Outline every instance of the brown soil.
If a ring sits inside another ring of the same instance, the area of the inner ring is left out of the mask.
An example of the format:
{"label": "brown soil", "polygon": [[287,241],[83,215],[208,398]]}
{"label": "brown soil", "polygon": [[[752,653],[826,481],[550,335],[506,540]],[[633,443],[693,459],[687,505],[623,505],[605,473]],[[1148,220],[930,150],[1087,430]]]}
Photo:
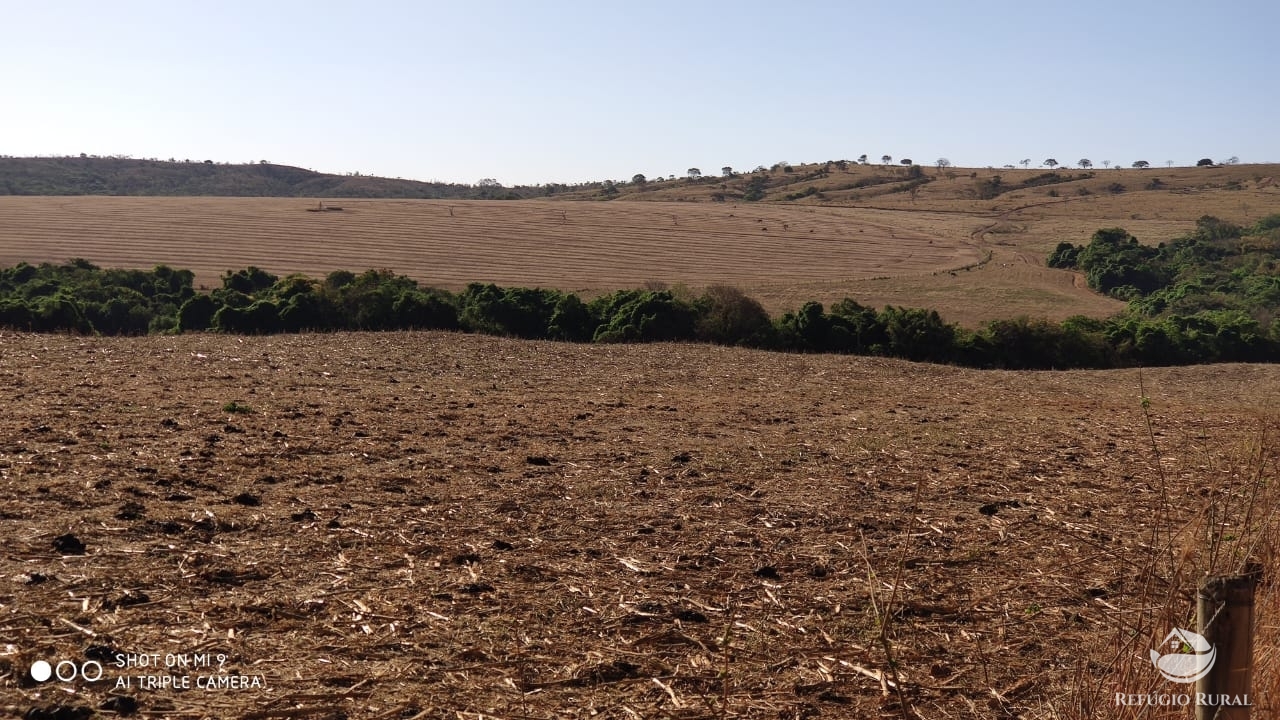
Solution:
{"label": "brown soil", "polygon": [[[1123,628],[1150,603],[1152,581],[1143,571],[1154,528],[1175,528],[1210,496],[1239,490],[1250,438],[1275,425],[1280,369],[1261,365],[1145,370],[1157,450],[1153,450],[1141,406],[1138,371],[1039,373],[982,372],[864,358],[798,356],[689,345],[580,346],[444,334],[350,334],[253,338],[196,335],[124,339],[0,336],[0,533],[0,707],[17,714],[136,701],[145,716],[184,718],[688,718],[905,717],[976,717],[1051,717],[1068,702],[1105,718],[1118,688],[1108,682]],[[123,675],[158,674],[106,665],[104,681],[35,684],[24,678],[32,662],[114,657],[115,652],[226,656],[223,667],[176,673],[260,676],[266,687],[235,691],[111,689]],[[893,689],[891,650],[902,692]]]}

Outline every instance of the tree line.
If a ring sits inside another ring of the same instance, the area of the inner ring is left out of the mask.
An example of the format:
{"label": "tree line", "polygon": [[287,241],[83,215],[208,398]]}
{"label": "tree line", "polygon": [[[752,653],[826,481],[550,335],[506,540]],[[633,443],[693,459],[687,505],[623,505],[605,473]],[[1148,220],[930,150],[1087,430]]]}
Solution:
{"label": "tree line", "polygon": [[698,342],[795,352],[873,355],[984,368],[1031,369],[1098,368],[1280,359],[1280,215],[1272,215],[1247,229],[1205,216],[1191,235],[1157,247],[1144,246],[1120,227],[1097,231],[1088,245],[1060,244],[1048,261],[1054,266],[1080,269],[1095,289],[1130,301],[1127,312],[1105,320],[1076,316],[1059,323],[1023,317],[993,321],[973,330],[946,323],[935,310],[891,306],[877,310],[847,298],[829,307],[810,301],[797,310],[772,318],[759,303],[732,286],[713,286],[698,295],[681,289],[627,289],[586,300],[560,290],[473,283],[458,293],[419,285],[413,279],[384,270],[335,271],[320,279],[297,274],[281,277],[255,267],[224,273],[221,286],[208,293],[195,291],[191,271],[158,266],[149,271],[102,269],[81,258],[64,264],[21,264],[0,270],[0,326],[26,331],[119,335],[213,331],[245,334],[432,329],[576,342]]}
{"label": "tree line", "polygon": [[1129,302],[1126,313],[1108,321],[1111,341],[1143,362],[1176,364],[1209,361],[1271,361],[1277,357],[1277,343],[1280,339],[1280,214],[1272,214],[1247,228],[1212,216],[1202,216],[1190,234],[1155,246],[1145,245],[1121,227],[1098,230],[1087,245],[1059,244],[1047,260],[1048,266],[1081,270],[1092,289]]}

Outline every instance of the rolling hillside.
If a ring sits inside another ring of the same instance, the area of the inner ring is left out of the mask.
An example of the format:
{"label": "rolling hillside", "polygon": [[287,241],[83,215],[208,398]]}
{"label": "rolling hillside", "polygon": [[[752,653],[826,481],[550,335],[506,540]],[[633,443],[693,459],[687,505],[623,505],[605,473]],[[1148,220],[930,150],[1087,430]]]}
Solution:
{"label": "rolling hillside", "polygon": [[326,174],[300,168],[263,162],[255,164],[215,164],[210,161],[167,161],[101,157],[65,158],[18,158],[0,157],[0,195],[58,195],[191,196],[381,198],[419,198],[509,199],[545,195],[546,188],[509,188],[417,181],[366,176]]}
{"label": "rolling hillside", "polygon": [[[937,308],[946,320],[969,326],[1019,315],[1060,320],[1072,315],[1109,316],[1124,304],[1088,290],[1079,274],[1044,267],[1044,258],[1060,242],[1084,244],[1098,228],[1122,226],[1150,245],[1187,234],[1204,214],[1246,225],[1280,209],[1280,165],[1244,165],[1207,168],[975,170],[815,164],[737,176],[619,184],[607,195],[601,185],[523,189],[556,193],[554,199],[493,203],[389,199],[397,193],[496,193],[499,189],[323,175],[275,165],[228,166],[101,159],[0,160],[0,190],[20,177],[44,177],[50,193],[70,193],[114,167],[111,181],[92,192],[202,195],[206,197],[0,197],[0,263],[62,261],[82,256],[99,265],[145,268],[161,263],[193,269],[200,285],[217,286],[222,271],[256,265],[280,274],[380,267],[453,290],[473,281],[553,287],[589,294],[645,284],[736,284],[776,313],[794,310],[810,299],[830,304],[848,296],[864,304]],[[343,212],[309,212],[347,194],[382,198],[331,202]],[[736,198],[752,181],[764,187],[758,202]],[[275,198],[207,197],[221,194],[271,195]]]}

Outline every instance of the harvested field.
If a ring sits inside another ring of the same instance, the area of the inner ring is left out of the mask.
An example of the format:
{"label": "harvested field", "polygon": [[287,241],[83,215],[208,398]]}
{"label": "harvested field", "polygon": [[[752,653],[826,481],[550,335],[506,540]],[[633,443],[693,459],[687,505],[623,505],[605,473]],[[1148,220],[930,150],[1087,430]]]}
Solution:
{"label": "harvested field", "polygon": [[343,200],[332,202],[343,210],[317,213],[318,203],[297,199],[248,198],[0,197],[0,263],[59,261],[81,256],[103,267],[149,267],[162,263],[194,270],[199,285],[218,286],[223,271],[253,265],[281,274],[300,272],[319,277],[335,269],[387,268],[429,284],[455,289],[472,282],[553,287],[568,290],[604,290],[639,286],[650,281],[701,286],[712,283],[753,284],[925,274],[978,262],[981,253],[962,235],[940,235],[898,228],[848,209],[774,206],[737,207],[711,204],[650,203]]}
{"label": "harvested field", "polygon": [[[796,310],[808,299],[830,304],[848,296],[877,308],[887,304],[937,309],[945,320],[971,327],[1020,315],[1058,320],[1077,314],[1103,318],[1122,310],[1122,303],[1087,290],[1080,275],[1044,268],[1043,259],[1059,242],[1086,243],[1098,228],[1122,226],[1150,245],[1184,235],[1207,213],[1245,226],[1280,209],[1280,186],[1273,183],[1280,165],[1248,165],[1202,168],[1058,170],[1060,183],[1022,186],[1052,174],[1043,169],[971,169],[928,172],[920,193],[890,192],[902,182],[856,188],[856,184],[879,177],[906,181],[904,169],[849,165],[845,171],[819,164],[768,175],[769,193],[764,202],[712,202],[740,191],[756,174],[706,181],[654,180],[641,187],[624,184],[622,199],[600,202],[598,189],[575,191],[535,201],[325,200],[330,212],[318,212],[320,200],[210,197],[0,197],[0,264],[84,257],[102,266],[150,267],[159,262],[195,270],[199,285],[217,286],[224,271],[254,265],[276,272],[321,275],[336,269],[388,268],[427,284],[457,289],[472,281],[559,288],[590,296],[610,290],[662,283],[700,289],[715,282],[737,285],[775,314]],[[1012,190],[981,200],[977,190],[998,177]],[[816,192],[791,203],[777,200],[812,186]]]}
{"label": "harvested field", "polygon": [[[786,355],[689,345],[585,346],[430,333],[245,338],[207,335],[112,339],[7,334],[0,338],[0,526],[7,541],[0,559],[0,707],[14,714],[137,704],[146,718],[476,718],[1115,717],[1113,694],[1163,688],[1144,655],[1190,607],[1187,591],[1163,571],[1164,549],[1196,559],[1202,537],[1182,523],[1248,494],[1261,433],[1276,430],[1280,370],[1266,365],[1146,370],[1153,435],[1148,435],[1138,372],[984,373],[866,358]],[[236,690],[115,688],[123,677],[255,676],[263,685]],[[33,661],[103,659],[104,681],[35,684],[23,678]],[[215,668],[117,670],[116,652],[214,658]],[[1251,532],[1226,511],[1217,526],[1241,538]],[[1256,712],[1270,712],[1274,699],[1262,693]]]}

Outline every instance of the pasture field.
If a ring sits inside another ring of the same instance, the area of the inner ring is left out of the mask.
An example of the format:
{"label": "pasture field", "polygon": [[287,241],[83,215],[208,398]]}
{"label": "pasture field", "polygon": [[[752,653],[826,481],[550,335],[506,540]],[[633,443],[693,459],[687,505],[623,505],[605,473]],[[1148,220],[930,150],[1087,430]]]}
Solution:
{"label": "pasture field", "polygon": [[795,309],[810,299],[831,303],[847,296],[869,303],[937,307],[948,320],[967,323],[1025,313],[1059,319],[1072,314],[1108,315],[1122,305],[1087,291],[1073,274],[1042,268],[1036,255],[1019,256],[988,243],[979,231],[992,221],[973,215],[767,204],[510,201],[350,200],[328,201],[342,212],[309,212],[318,204],[294,198],[77,197],[0,197],[0,265],[85,258],[101,266],[149,268],[159,263],[194,270],[198,286],[217,287],[224,271],[253,265],[281,274],[300,272],[319,277],[335,269],[388,268],[427,284],[458,290],[470,282],[549,287],[591,294],[655,283],[698,288],[717,283],[737,285],[776,314]]}
{"label": "pasture field", "polygon": [[473,281],[575,289],[634,287],[651,280],[688,284],[833,280],[946,270],[980,260],[974,246],[921,231],[896,229],[883,218],[861,216],[849,210],[776,206],[730,207],[702,204],[361,200],[329,201],[341,212],[308,212],[318,205],[300,199],[86,197],[0,198],[0,224],[7,232],[0,262],[49,258],[85,257],[103,266],[165,263],[195,270],[199,284],[218,285],[222,271],[253,265],[281,274],[297,271],[320,276],[332,270],[383,266],[438,286],[459,287]]}
{"label": "pasture field", "polygon": [[[196,271],[198,285],[216,286],[223,271],[253,265],[278,273],[321,275],[336,269],[386,268],[432,285],[456,290],[470,282],[551,287],[587,295],[657,283],[697,290],[714,283],[737,285],[778,315],[813,299],[829,305],[847,296],[871,306],[896,305],[937,309],[947,321],[969,326],[1022,315],[1058,320],[1079,314],[1102,318],[1120,311],[1124,304],[1088,291],[1079,275],[1045,268],[1042,261],[1059,242],[1085,243],[1098,228],[1121,226],[1152,245],[1183,235],[1205,214],[1246,225],[1280,209],[1280,165],[1127,169],[922,169],[924,182],[914,194],[903,191],[909,178],[905,168],[818,163],[765,174],[769,190],[763,202],[735,201],[757,173],[621,185],[618,199],[602,203],[599,189],[573,189],[546,200],[492,201],[200,197],[0,196],[0,263],[61,261],[80,256],[104,267],[150,267],[159,262]],[[979,190],[999,179],[998,195],[984,200]],[[1053,173],[1053,183],[1023,187]],[[790,202],[784,198],[812,188],[813,193]],[[322,202],[342,212],[314,212]]]}
{"label": "pasture field", "polygon": [[[588,346],[432,332],[241,337],[196,334],[131,338],[0,336],[0,529],[0,713],[26,717],[85,717],[74,708],[132,708],[152,718],[1037,718],[1184,717],[1155,711],[1124,715],[1113,694],[1171,691],[1144,658],[1174,623],[1188,623],[1196,575],[1256,561],[1275,567],[1258,521],[1277,506],[1269,494],[1280,368],[1247,365],[1098,372],[982,372],[869,358],[789,355],[690,345]],[[1255,717],[1275,711],[1275,602],[1260,600]],[[36,684],[24,678],[33,661],[106,664],[103,680]],[[242,689],[116,687],[126,676],[205,678],[249,677]],[[222,659],[218,668],[116,669],[116,653]]]}

